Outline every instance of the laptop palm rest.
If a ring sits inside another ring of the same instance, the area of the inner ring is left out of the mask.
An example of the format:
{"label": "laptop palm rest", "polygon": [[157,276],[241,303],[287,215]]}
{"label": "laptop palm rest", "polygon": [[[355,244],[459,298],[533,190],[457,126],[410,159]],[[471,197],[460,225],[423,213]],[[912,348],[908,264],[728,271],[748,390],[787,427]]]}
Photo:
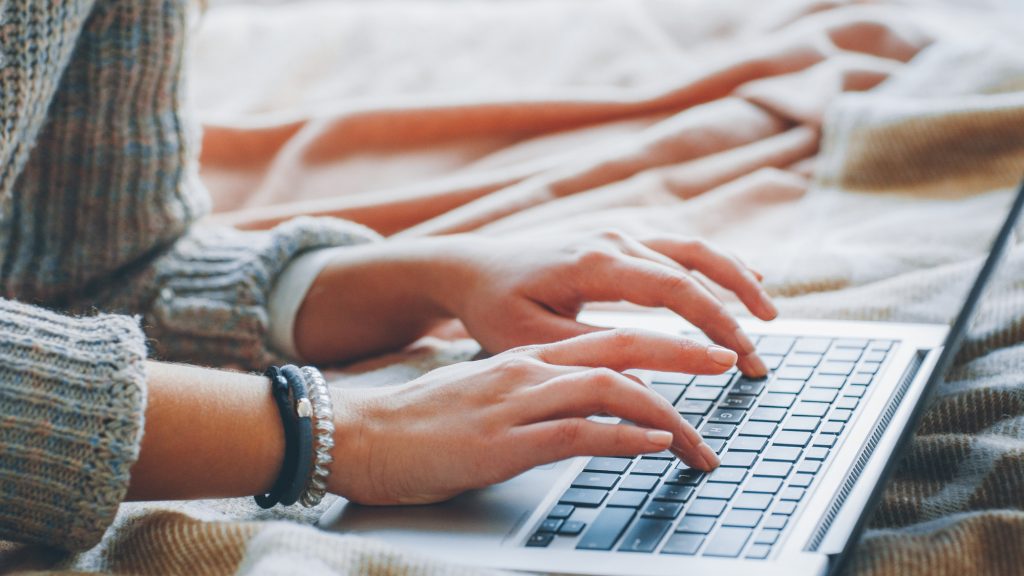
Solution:
{"label": "laptop palm rest", "polygon": [[446,502],[431,505],[413,506],[366,506],[350,503],[341,498],[319,519],[319,526],[327,530],[378,537],[394,544],[423,549],[435,554],[445,552],[439,548],[451,547],[456,540],[459,547],[470,546],[499,547],[503,541],[517,532],[559,481],[574,467],[575,462],[571,460],[539,467],[503,483],[485,489],[468,492]]}

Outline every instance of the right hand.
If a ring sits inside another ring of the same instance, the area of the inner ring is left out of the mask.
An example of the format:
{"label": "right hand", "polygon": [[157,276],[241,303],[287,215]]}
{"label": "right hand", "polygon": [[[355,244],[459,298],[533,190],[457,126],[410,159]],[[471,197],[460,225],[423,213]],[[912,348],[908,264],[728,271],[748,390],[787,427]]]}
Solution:
{"label": "right hand", "polygon": [[[669,449],[688,465],[708,471],[720,464],[715,453],[665,399],[637,379],[620,373],[634,368],[702,374],[720,374],[734,365],[737,357],[731,350],[665,334],[620,329],[593,333],[550,344],[515,349],[484,360],[443,367],[401,386],[365,389],[334,389],[336,438],[329,490],[361,504],[423,504],[446,500],[462,492],[502,482],[539,465],[582,455],[627,456]],[[586,417],[604,413],[634,422],[637,426],[594,422]]]}

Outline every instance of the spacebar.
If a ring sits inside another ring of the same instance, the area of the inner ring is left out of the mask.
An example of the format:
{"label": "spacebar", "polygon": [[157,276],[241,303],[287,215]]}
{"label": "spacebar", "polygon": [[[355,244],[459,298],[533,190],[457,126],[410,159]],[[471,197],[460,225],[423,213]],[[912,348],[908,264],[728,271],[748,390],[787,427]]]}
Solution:
{"label": "spacebar", "polygon": [[600,550],[610,550],[625,530],[636,512],[630,508],[607,508],[601,511],[577,545],[577,549]]}

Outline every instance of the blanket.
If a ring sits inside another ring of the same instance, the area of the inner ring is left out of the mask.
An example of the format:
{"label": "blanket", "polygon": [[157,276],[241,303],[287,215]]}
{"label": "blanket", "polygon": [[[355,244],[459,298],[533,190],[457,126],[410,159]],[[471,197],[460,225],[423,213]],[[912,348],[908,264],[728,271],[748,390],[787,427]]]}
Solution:
{"label": "blanket", "polygon": [[[762,273],[784,316],[945,323],[955,314],[1024,171],[1024,58],[1011,3],[793,1],[776,3],[555,0],[510,2],[425,0],[210,7],[195,40],[192,97],[205,128],[202,172],[218,208],[211,221],[258,229],[306,212],[347,217],[399,238],[465,232],[506,235],[611,227],[641,236],[667,232],[700,235],[736,252]],[[953,370],[921,425],[855,554],[853,574],[1018,574],[1024,564],[1024,255],[1018,234]],[[21,548],[0,551],[1,557],[22,569],[151,573],[468,574],[482,571],[448,565],[369,539],[320,532],[309,526],[331,501],[311,510],[260,510],[249,500],[125,504],[100,547],[77,557]],[[405,381],[437,366],[472,358],[479,348],[455,325],[402,351],[330,372],[337,386],[368,386]]]}

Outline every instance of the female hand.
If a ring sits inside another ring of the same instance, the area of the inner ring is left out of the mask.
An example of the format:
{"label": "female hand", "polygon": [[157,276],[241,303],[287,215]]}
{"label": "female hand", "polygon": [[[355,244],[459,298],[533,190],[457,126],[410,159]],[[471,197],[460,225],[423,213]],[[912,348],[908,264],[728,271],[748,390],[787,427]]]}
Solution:
{"label": "female hand", "polygon": [[[420,504],[445,500],[465,491],[504,481],[539,465],[579,455],[625,456],[670,449],[690,466],[711,471],[720,460],[666,400],[638,380],[619,371],[634,368],[707,374],[720,373],[732,366],[737,356],[729,350],[674,336],[629,330],[610,330],[578,337],[557,343],[512,350],[489,359],[443,367],[404,385],[372,389],[335,389],[336,427],[333,470],[329,478],[331,491],[363,504]],[[605,413],[632,421],[638,425],[597,423],[586,417]]]}
{"label": "female hand", "polygon": [[468,235],[387,242],[338,250],[334,259],[315,282],[296,318],[296,346],[307,361],[334,362],[397,348],[417,338],[444,320],[457,317],[488,352],[496,353],[521,345],[551,342],[600,330],[577,322],[575,317],[585,302],[626,300],[641,305],[667,307],[694,324],[717,343],[739,353],[739,368],[752,377],[767,373],[753,346],[723,305],[692,272],[698,272],[735,294],[758,318],[771,319],[777,312],[759,284],[760,276],[738,260],[703,241],[665,234],[637,240],[613,231],[535,238],[496,238]]}

